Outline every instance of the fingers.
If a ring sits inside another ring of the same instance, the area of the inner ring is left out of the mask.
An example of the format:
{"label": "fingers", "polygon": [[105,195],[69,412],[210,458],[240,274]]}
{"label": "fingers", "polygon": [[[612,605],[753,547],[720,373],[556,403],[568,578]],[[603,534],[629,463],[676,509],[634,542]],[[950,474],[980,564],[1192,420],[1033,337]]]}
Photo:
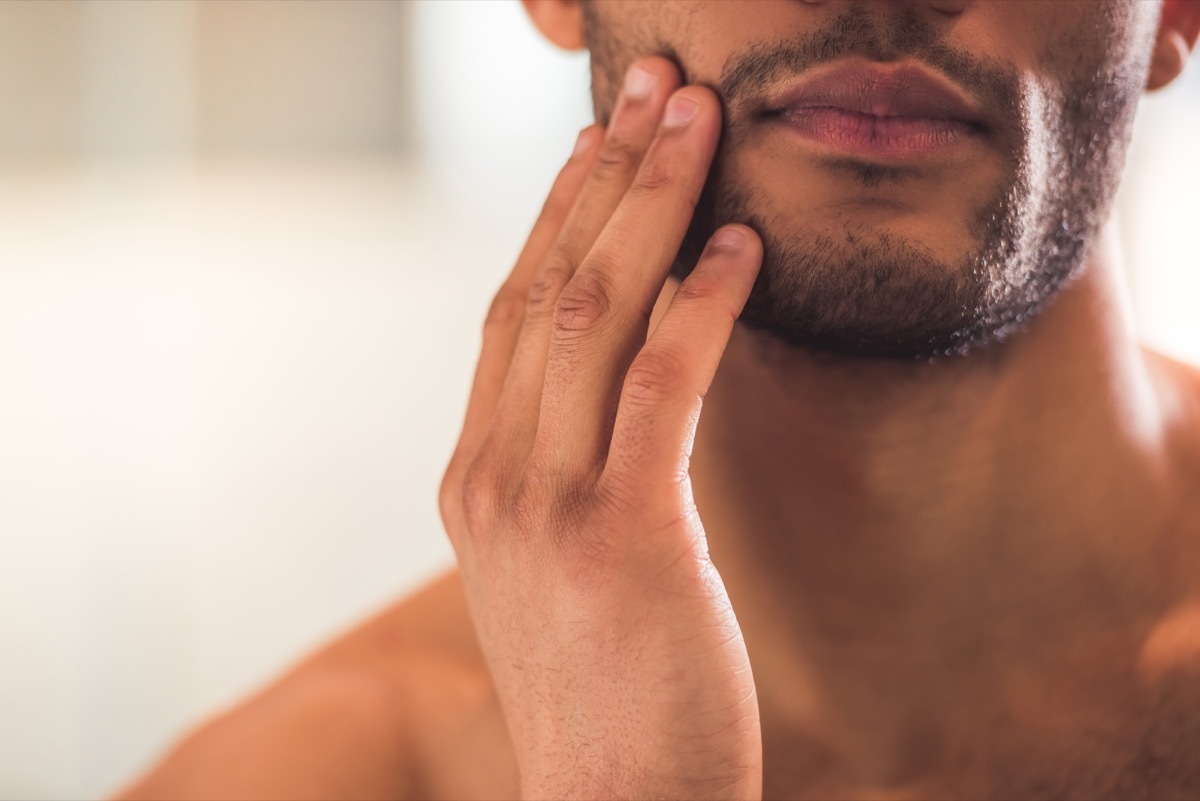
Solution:
{"label": "fingers", "polygon": [[547,268],[565,267],[573,271],[588,253],[623,198],[655,136],[667,100],[680,84],[677,69],[666,59],[655,57],[640,59],[631,65],[609,125],[605,142],[597,157],[592,174],[555,245]]}
{"label": "fingers", "polygon": [[641,162],[654,137],[668,97],[679,84],[679,75],[671,62],[657,57],[638,60],[630,69],[593,168],[555,242],[540,265],[530,287],[524,320],[496,413],[497,424],[491,435],[497,438],[497,446],[508,453],[529,453],[539,424],[540,406],[553,318],[562,290],[609,222],[638,171]]}
{"label": "fingers", "polygon": [[746,226],[732,225],[721,228],[709,243],[696,268],[679,287],[659,325],[633,361],[624,378],[609,453],[600,482],[600,490],[623,495],[640,487],[685,481],[702,400],[710,386],[736,320],[740,314],[756,278],[762,259],[762,245],[756,234]]}
{"label": "fingers", "polygon": [[669,101],[655,139],[625,197],[575,275],[561,293],[553,322],[542,405],[542,426],[537,433],[537,458],[570,475],[598,470],[607,454],[623,378],[639,349],[645,342],[650,313],[689,225],[709,169],[720,132],[720,108],[716,96],[704,87],[690,86],[677,91]]}
{"label": "fingers", "polygon": [[557,238],[594,164],[599,146],[604,139],[602,127],[593,124],[581,131],[572,155],[559,173],[511,273],[492,300],[484,325],[482,346],[474,377],[459,445],[459,452],[474,453],[491,422],[521,327],[530,287],[533,277]]}

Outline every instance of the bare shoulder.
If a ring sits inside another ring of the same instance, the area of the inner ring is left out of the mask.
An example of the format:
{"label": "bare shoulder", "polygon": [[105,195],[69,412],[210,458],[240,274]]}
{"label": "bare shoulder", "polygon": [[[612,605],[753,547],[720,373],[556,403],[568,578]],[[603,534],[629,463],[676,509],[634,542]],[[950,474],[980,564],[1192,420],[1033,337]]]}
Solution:
{"label": "bare shoulder", "polygon": [[518,779],[511,744],[490,676],[476,638],[458,568],[443,573],[410,596],[385,609],[321,651],[311,661],[311,668],[353,671],[382,686],[399,704],[406,735],[405,742],[415,795],[427,799],[511,798],[518,792]]}
{"label": "bare shoulder", "polygon": [[1174,524],[1173,539],[1169,540],[1171,558],[1184,579],[1180,588],[1184,595],[1174,616],[1168,614],[1161,627],[1162,631],[1181,631],[1179,620],[1191,621],[1185,628],[1190,631],[1196,644],[1196,664],[1200,666],[1200,367],[1154,351],[1146,350],[1165,417],[1165,441],[1169,458],[1169,469],[1178,513],[1171,518]]}
{"label": "bare shoulder", "polygon": [[1157,393],[1165,416],[1167,444],[1171,455],[1172,471],[1177,478],[1181,497],[1184,503],[1186,517],[1195,524],[1197,533],[1200,534],[1200,367],[1147,348],[1146,353]]}
{"label": "bare shoulder", "polygon": [[1164,403],[1175,433],[1186,438],[1194,445],[1200,445],[1200,365],[1192,364],[1147,347],[1145,353],[1160,396]]}
{"label": "bare shoulder", "polygon": [[457,571],[450,571],[351,629],[297,665],[265,689],[188,733],[147,775],[123,791],[120,798],[480,798],[515,794],[517,778],[503,719],[475,638]]}
{"label": "bare shoulder", "polygon": [[472,672],[485,666],[473,631],[461,579],[456,568],[439,575],[409,595],[384,608],[324,647],[300,665],[298,669],[347,667],[379,674],[380,679],[391,682],[418,668],[416,664],[425,659],[435,659],[449,666]]}

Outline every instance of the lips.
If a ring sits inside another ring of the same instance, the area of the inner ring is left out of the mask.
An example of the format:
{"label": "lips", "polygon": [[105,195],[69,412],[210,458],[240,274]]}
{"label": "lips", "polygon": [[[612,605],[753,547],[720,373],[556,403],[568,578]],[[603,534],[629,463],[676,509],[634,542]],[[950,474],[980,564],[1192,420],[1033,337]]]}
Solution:
{"label": "lips", "polygon": [[985,114],[950,84],[934,74],[914,65],[886,65],[875,63],[849,63],[823,69],[778,92],[766,102],[765,116],[778,118],[794,130],[835,149],[873,155],[901,157],[923,155],[961,143],[988,130]]}

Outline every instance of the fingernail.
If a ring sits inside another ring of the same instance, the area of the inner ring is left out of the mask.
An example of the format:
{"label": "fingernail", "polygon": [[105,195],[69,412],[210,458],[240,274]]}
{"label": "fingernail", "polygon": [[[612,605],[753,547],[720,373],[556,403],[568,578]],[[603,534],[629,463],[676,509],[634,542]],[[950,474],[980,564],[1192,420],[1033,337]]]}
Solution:
{"label": "fingernail", "polygon": [[715,234],[711,241],[711,247],[715,249],[734,251],[739,250],[746,245],[746,235],[739,228],[723,228]]}
{"label": "fingernail", "polygon": [[694,118],[699,107],[698,103],[685,95],[676,95],[671,98],[667,105],[663,120],[664,126],[668,128],[680,128],[685,126]]}
{"label": "fingernail", "polygon": [[632,100],[640,100],[649,96],[657,82],[657,76],[650,72],[636,65],[630,67],[625,78],[623,90],[625,96]]}

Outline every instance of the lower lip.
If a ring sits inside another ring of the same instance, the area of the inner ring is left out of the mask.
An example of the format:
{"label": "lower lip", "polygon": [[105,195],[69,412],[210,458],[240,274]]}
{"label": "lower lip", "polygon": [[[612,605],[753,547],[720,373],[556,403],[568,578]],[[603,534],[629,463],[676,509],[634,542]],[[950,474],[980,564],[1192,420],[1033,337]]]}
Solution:
{"label": "lower lip", "polygon": [[884,157],[912,157],[942,153],[966,142],[974,128],[971,124],[958,120],[895,116],[879,117],[832,107],[803,107],[784,112],[781,118],[789,127],[804,136],[840,151],[861,155]]}

